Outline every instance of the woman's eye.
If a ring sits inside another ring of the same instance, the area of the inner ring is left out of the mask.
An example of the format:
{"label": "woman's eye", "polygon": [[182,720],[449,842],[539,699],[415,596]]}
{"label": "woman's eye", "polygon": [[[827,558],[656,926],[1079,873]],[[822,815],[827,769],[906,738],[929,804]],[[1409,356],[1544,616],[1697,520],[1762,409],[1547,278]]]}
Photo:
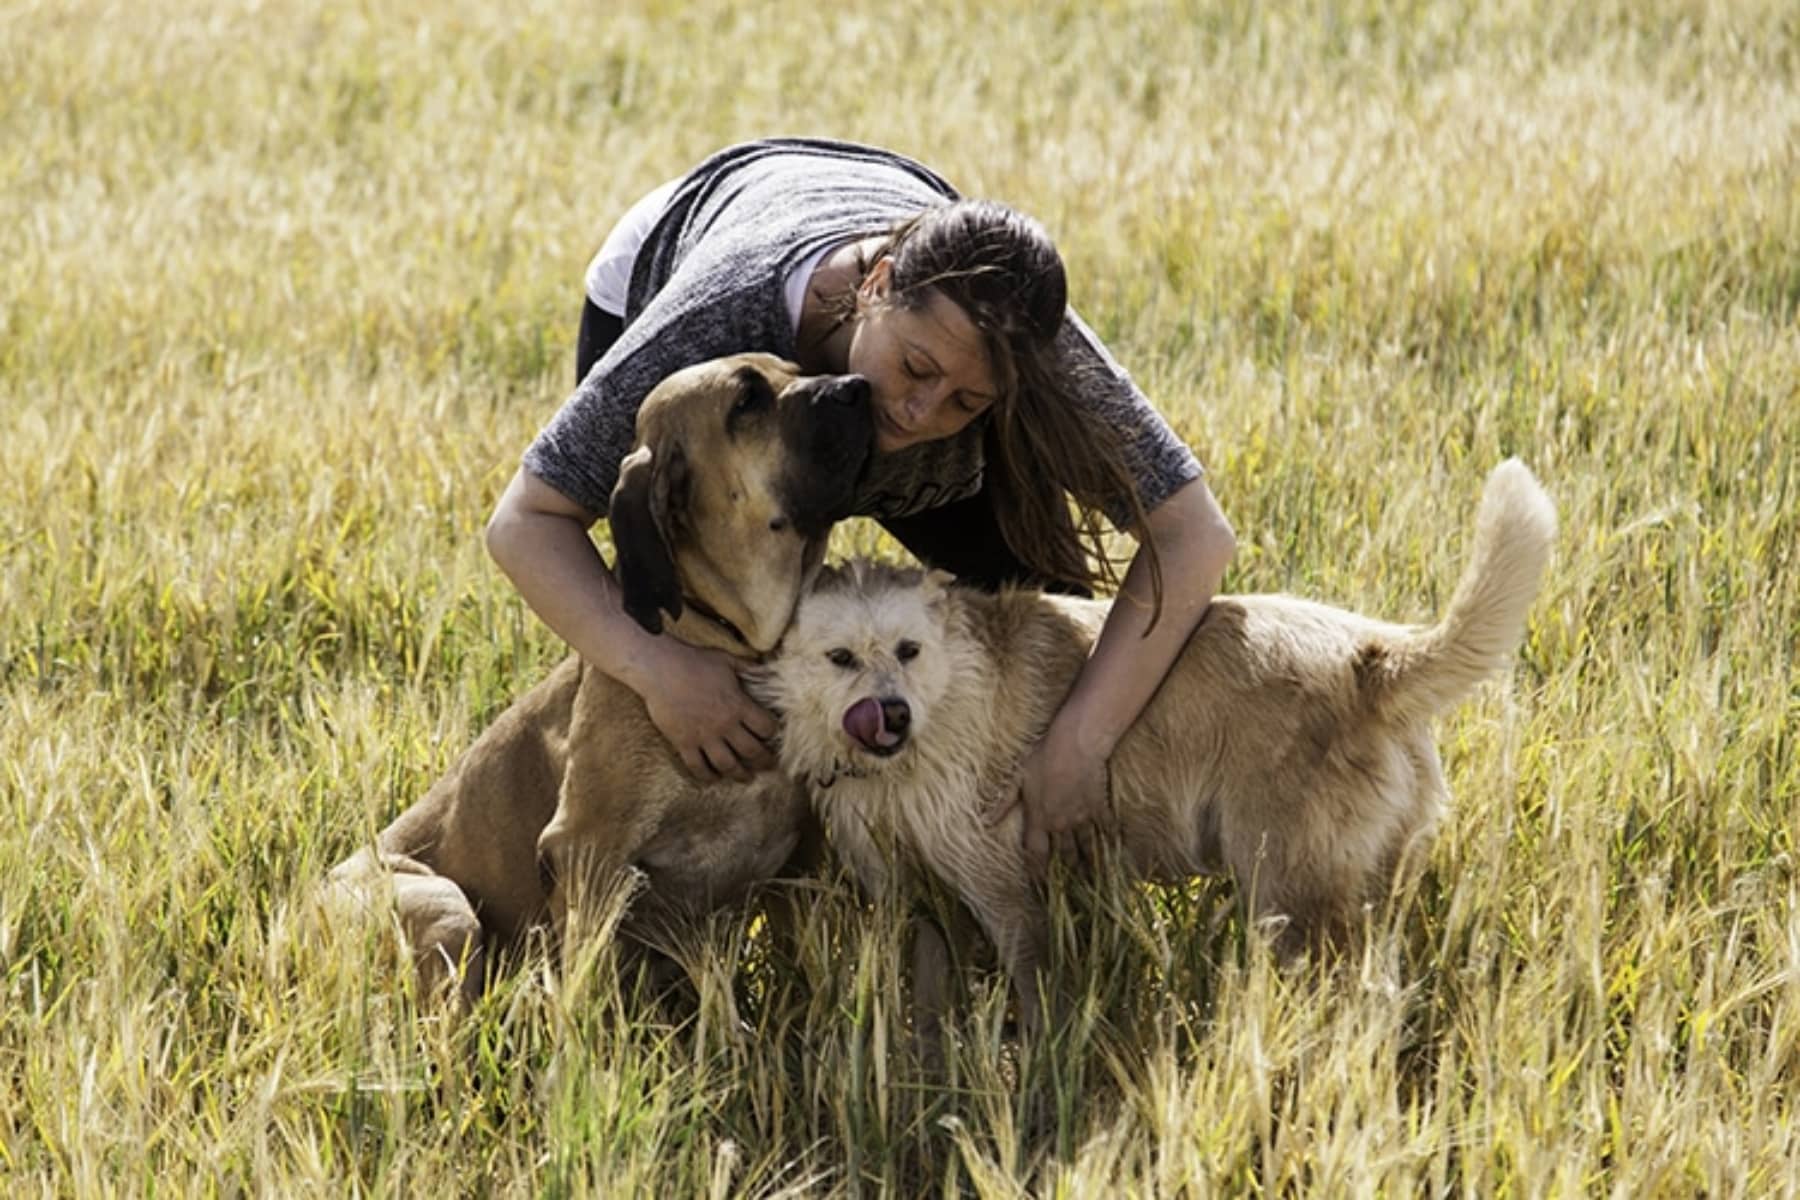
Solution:
{"label": "woman's eye", "polygon": [[900,662],[909,662],[920,654],[920,645],[910,639],[899,643],[896,649],[896,655]]}
{"label": "woman's eye", "polygon": [[902,359],[903,369],[907,376],[915,380],[922,380],[928,378],[931,373],[926,369],[922,368],[909,359]]}
{"label": "woman's eye", "polygon": [[847,649],[838,648],[827,652],[827,659],[834,665],[841,668],[852,668],[857,665],[855,655]]}

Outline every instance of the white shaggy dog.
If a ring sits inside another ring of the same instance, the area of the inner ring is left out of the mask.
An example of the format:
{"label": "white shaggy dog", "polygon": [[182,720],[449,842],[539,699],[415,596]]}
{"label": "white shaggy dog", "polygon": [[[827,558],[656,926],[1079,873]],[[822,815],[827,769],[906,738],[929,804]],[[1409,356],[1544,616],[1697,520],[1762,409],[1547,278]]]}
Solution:
{"label": "white shaggy dog", "polygon": [[[1216,597],[1153,699],[1110,759],[1110,804],[1102,823],[1137,877],[1166,881],[1229,870],[1254,916],[1278,918],[1278,947],[1288,953],[1347,933],[1365,906],[1386,896],[1408,851],[1432,833],[1449,799],[1428,723],[1509,662],[1548,559],[1556,525],[1554,506],[1525,466],[1513,459],[1494,469],[1484,491],[1471,560],[1443,619],[1430,628],[1394,625],[1286,595]],[[780,760],[805,783],[835,845],[863,884],[877,893],[896,885],[901,863],[917,864],[951,886],[991,937],[1017,988],[1027,1029],[1043,1020],[1038,974],[1048,959],[1047,914],[1021,846],[1020,814],[989,827],[983,817],[1016,791],[1020,758],[1045,729],[1088,654],[1107,613],[1107,604],[1012,590],[993,595],[951,586],[943,575],[860,563],[827,573],[804,601],[759,690],[785,714]]]}

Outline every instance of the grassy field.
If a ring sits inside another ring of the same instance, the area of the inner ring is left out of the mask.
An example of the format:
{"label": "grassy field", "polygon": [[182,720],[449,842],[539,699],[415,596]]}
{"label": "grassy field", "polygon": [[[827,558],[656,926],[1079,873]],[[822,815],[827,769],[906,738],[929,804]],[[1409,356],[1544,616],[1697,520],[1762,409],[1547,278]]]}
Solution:
{"label": "grassy field", "polygon": [[[1452,4],[848,1],[825,8],[760,3],[10,0],[0,14],[0,1182],[5,1194],[442,1195],[1182,1194],[1768,1196],[1800,1187],[1800,694],[1794,676],[1800,625],[1800,13],[1782,0]],[[1067,976],[1090,1003],[1055,1048],[1018,1061],[993,979],[973,974],[952,1080],[930,1084],[906,1060],[898,921],[820,879],[797,950],[778,953],[729,916],[692,948],[698,1014],[677,1021],[594,970],[563,980],[533,960],[458,1024],[419,1008],[386,943],[308,927],[304,899],[323,872],[438,776],[487,720],[562,655],[481,550],[480,529],[521,450],[568,389],[584,261],[626,203],[724,142],[776,132],[855,137],[923,156],[963,187],[1038,214],[1065,248],[1075,302],[1196,448],[1242,538],[1231,590],[1292,590],[1400,619],[1426,619],[1449,597],[1482,477],[1502,455],[1522,455],[1557,497],[1564,534],[1515,671],[1441,726],[1456,807],[1419,880],[1339,970],[1274,968],[1219,882],[1175,894],[1104,890],[1061,918]]]}

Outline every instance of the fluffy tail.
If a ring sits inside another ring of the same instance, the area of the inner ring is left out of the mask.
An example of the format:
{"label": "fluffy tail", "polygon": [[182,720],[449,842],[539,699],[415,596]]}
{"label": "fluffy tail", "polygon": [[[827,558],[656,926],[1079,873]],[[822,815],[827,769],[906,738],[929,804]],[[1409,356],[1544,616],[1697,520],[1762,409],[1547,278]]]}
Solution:
{"label": "fluffy tail", "polygon": [[1487,479],[1477,520],[1472,556],[1443,619],[1406,642],[1388,646],[1366,678],[1381,709],[1401,718],[1427,719],[1450,708],[1482,680],[1505,666],[1523,635],[1525,619],[1547,565],[1558,522],[1553,504],[1527,467],[1515,457],[1498,465]]}

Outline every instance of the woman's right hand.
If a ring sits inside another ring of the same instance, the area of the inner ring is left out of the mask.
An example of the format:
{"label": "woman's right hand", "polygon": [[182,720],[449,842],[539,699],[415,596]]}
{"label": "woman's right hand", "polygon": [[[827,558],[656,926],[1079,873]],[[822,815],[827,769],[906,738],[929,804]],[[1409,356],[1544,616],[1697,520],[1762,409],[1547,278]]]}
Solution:
{"label": "woman's right hand", "polygon": [[734,666],[735,659],[721,651],[698,648],[667,637],[659,639],[657,670],[650,673],[640,693],[652,722],[675,749],[692,776],[705,783],[727,778],[747,783],[755,773],[775,765],[768,743],[779,729],[775,717],[744,693]]}
{"label": "woman's right hand", "polygon": [[627,686],[644,700],[653,724],[673,746],[692,775],[705,783],[726,777],[744,781],[775,762],[766,742],[777,731],[776,718],[744,694],[728,654],[694,647],[669,636],[648,634],[622,610],[618,583],[604,565],[587,531],[596,518],[521,466],[503,494],[486,531],[490,552],[535,612],[591,664]]}

